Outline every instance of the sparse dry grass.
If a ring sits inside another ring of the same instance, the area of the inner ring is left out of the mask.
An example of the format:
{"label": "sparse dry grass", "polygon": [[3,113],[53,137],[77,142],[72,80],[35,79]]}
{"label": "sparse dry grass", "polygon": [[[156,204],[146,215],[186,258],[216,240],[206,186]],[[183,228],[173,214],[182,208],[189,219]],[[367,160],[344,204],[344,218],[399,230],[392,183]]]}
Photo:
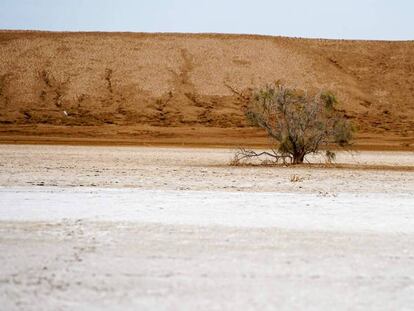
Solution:
{"label": "sparse dry grass", "polygon": [[228,165],[214,165],[212,166],[219,167],[229,166],[233,167],[250,168],[254,167],[261,168],[298,168],[321,169],[342,169],[346,170],[350,169],[355,170],[368,170],[391,171],[414,171],[414,166],[402,165],[395,166],[391,165],[380,165],[358,164],[334,163],[311,163],[295,164],[295,165],[288,163],[284,164],[270,161],[264,161],[255,163],[249,162],[240,162],[238,163],[233,160],[231,160]]}
{"label": "sparse dry grass", "polygon": [[290,182],[296,183],[297,182],[303,182],[304,180],[304,178],[299,176],[299,175],[294,174],[294,176],[293,174],[290,178]]}

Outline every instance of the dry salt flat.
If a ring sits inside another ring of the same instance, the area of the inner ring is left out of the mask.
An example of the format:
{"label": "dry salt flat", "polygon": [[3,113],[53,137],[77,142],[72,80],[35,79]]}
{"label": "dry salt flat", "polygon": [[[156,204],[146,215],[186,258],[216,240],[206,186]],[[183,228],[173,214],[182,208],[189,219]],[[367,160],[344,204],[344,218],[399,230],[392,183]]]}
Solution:
{"label": "dry salt flat", "polygon": [[[233,151],[224,149],[21,146],[0,146],[0,305],[6,310],[195,310],[272,310],[276,309],[345,310],[409,310],[414,308],[414,172],[409,170],[384,170],[297,168],[274,168],[228,167]],[[383,152],[361,152],[354,154],[340,154],[337,160],[341,163],[413,166],[413,153]],[[291,182],[291,175],[300,176],[300,182]]]}

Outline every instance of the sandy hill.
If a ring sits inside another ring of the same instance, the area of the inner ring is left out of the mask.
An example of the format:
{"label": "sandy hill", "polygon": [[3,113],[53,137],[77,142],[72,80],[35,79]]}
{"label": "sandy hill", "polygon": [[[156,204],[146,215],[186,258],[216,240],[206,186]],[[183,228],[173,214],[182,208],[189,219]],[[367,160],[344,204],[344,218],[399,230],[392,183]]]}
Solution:
{"label": "sandy hill", "polygon": [[236,35],[195,34],[86,33],[64,33],[9,31],[0,31],[0,140],[27,140],[31,137],[57,137],[69,139],[84,138],[99,140],[103,139],[160,142],[202,142],[204,136],[209,136],[208,143],[239,143],[250,139],[253,143],[258,132],[248,128],[243,115],[243,104],[234,92],[279,80],[296,87],[311,89],[328,89],[335,92],[348,116],[353,119],[358,129],[358,140],[370,143],[408,145],[414,143],[414,42],[347,41],[296,39],[276,37]]}

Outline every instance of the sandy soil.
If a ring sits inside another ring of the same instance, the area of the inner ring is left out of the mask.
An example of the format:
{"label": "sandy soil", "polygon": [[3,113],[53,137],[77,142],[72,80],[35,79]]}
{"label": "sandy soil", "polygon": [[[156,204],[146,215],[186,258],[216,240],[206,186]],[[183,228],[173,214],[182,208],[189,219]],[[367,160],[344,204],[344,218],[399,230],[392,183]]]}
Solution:
{"label": "sandy soil", "polygon": [[[195,310],[272,310],[276,309],[347,310],[411,310],[414,306],[414,171],[414,154],[407,152],[363,152],[338,154],[338,161],[349,168],[284,167],[272,168],[228,167],[233,151],[226,149],[46,146],[0,145],[0,304],[7,310]],[[291,182],[292,175],[299,175],[301,182]],[[368,163],[371,169],[362,169]]]}
{"label": "sandy soil", "polygon": [[[142,125],[132,125],[74,126],[38,125],[0,125],[0,144],[31,144],[105,146],[151,146],[155,147],[164,146],[172,147],[235,148],[242,146],[250,146],[258,148],[269,148],[269,139],[263,130],[255,128],[225,128],[200,126],[182,127],[166,127]],[[351,149],[356,150],[379,151],[414,151],[414,136],[403,136],[390,133],[378,134],[356,132]]]}
{"label": "sandy soil", "polygon": [[0,31],[0,141],[70,141],[86,139],[99,142],[119,139],[131,143],[150,142],[158,144],[167,142],[193,144],[199,143],[198,137],[204,137],[203,143],[212,145],[233,143],[232,141],[256,143],[257,130],[249,129],[244,114],[245,102],[239,94],[247,89],[257,87],[280,80],[291,86],[312,90],[328,89],[336,92],[340,106],[358,129],[357,143],[414,148],[414,112],[412,101],[414,94],[414,42],[389,42],[294,39],[290,38],[240,35],[192,34],[92,33],[65,33],[10,31]]}

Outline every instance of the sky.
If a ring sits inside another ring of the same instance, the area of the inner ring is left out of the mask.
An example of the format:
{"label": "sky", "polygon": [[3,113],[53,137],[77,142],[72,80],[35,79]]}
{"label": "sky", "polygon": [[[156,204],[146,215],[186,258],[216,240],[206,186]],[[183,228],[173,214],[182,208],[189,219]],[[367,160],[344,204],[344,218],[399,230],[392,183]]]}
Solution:
{"label": "sky", "polygon": [[402,40],[414,40],[414,0],[408,0],[249,0],[104,0],[0,0],[0,29],[19,29],[63,31],[120,31],[143,32],[186,32],[233,33],[275,35],[295,37],[347,39]]}

